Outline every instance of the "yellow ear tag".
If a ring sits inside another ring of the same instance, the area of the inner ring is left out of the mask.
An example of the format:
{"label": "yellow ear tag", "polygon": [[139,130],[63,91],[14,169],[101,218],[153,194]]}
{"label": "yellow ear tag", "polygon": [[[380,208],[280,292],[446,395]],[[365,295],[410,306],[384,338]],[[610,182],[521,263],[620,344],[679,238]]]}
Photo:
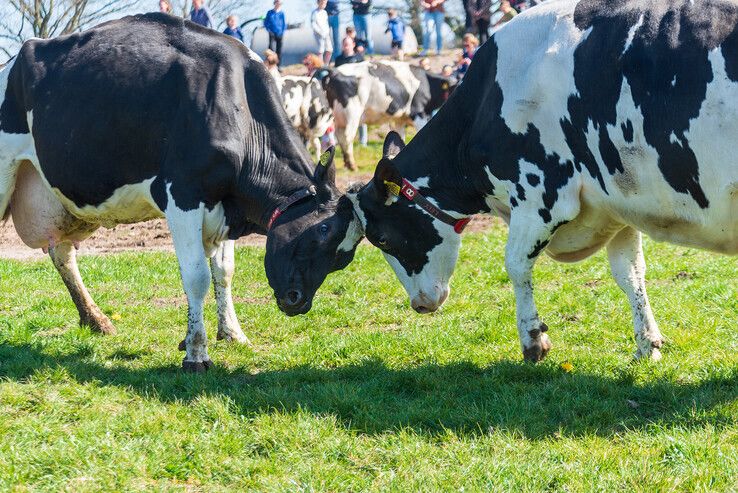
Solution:
{"label": "yellow ear tag", "polygon": [[326,166],[327,166],[330,160],[330,153],[329,151],[325,151],[320,157],[319,162],[320,165],[325,167]]}
{"label": "yellow ear tag", "polygon": [[384,183],[388,192],[392,195],[398,196],[400,192],[400,186],[397,184],[393,182],[389,181],[384,181]]}
{"label": "yellow ear tag", "polygon": [[449,86],[449,84],[447,83],[443,83],[442,85],[442,89],[444,90],[448,90]]}

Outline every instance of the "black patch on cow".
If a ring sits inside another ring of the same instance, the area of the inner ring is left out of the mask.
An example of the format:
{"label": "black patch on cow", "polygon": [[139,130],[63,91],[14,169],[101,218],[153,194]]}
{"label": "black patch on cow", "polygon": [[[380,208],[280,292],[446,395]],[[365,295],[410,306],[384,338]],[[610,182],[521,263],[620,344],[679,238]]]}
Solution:
{"label": "black patch on cow", "polygon": [[8,80],[8,84],[4,95],[0,95],[3,99],[0,108],[0,131],[13,134],[26,134],[30,132],[27,121],[25,110],[22,103],[23,99],[22,86],[22,67],[16,63],[9,69]]}
{"label": "black patch on cow", "polygon": [[355,97],[358,93],[358,89],[359,81],[357,77],[343,74],[336,70],[329,70],[321,77],[321,84],[326,93],[329,102],[332,107],[337,100],[343,107],[347,106],[350,98]]}
{"label": "black patch on cow", "polygon": [[398,78],[392,68],[386,65],[379,63],[370,63],[368,70],[369,74],[379,79],[385,86],[387,94],[391,99],[387,112],[388,114],[393,115],[403,109],[408,103],[410,99],[410,95],[405,87]]}
{"label": "black patch on cow", "polygon": [[517,202],[516,198],[511,196],[510,199],[510,204],[511,208],[514,208],[518,206],[518,202]]}
{"label": "black patch on cow", "polygon": [[546,209],[542,208],[538,210],[539,216],[543,219],[544,223],[549,223],[552,219],[551,213],[549,209]]}
{"label": "black patch on cow", "polygon": [[524,201],[526,200],[526,196],[524,187],[519,183],[517,183],[516,186],[516,190],[517,196],[520,201]]}
{"label": "black patch on cow", "polygon": [[[420,273],[429,261],[428,254],[433,248],[441,243],[442,239],[433,226],[433,217],[404,198],[400,198],[389,206],[384,205],[383,195],[375,189],[374,184],[369,184],[359,194],[359,203],[367,221],[366,234],[367,239],[379,248],[383,248],[380,244],[380,240],[391,246],[382,250],[398,259],[408,276]],[[376,225],[382,224],[381,231]]]}
{"label": "black patch on cow", "polygon": [[621,128],[623,133],[624,140],[628,143],[632,143],[634,139],[634,130],[632,122],[629,118],[626,122],[621,124]]}
{"label": "black patch on cow", "polygon": [[[686,136],[691,120],[697,117],[706,95],[706,87],[714,78],[707,52],[721,46],[728,74],[732,80],[738,80],[738,5],[724,0],[708,0],[693,4],[688,0],[659,1],[583,0],[575,9],[574,21],[581,30],[592,30],[575,51],[575,79],[578,95],[569,98],[570,119],[563,121],[562,125],[577,162],[583,164],[605,189],[603,180],[591,153],[586,147],[585,133],[590,121],[599,132],[600,147],[607,170],[611,175],[623,169],[609,138],[606,125],[616,125],[616,106],[624,79],[630,87],[633,99],[643,116],[643,129],[646,142],[657,150],[659,157],[658,166],[666,182],[677,192],[689,194],[701,208],[707,208],[709,203],[699,182],[699,164]],[[629,31],[642,16],[643,21],[627,51],[623,53]],[[633,140],[629,127],[623,127],[624,138]]]}
{"label": "black patch on cow", "polygon": [[537,241],[532,251],[528,254],[528,258],[530,259],[534,259],[535,258],[540,254],[543,249],[545,249],[549,242],[548,238],[547,240],[540,241],[542,240]]}
{"label": "black patch on cow", "polygon": [[534,174],[528,173],[526,176],[528,182],[531,186],[535,187],[539,185],[540,181],[540,177]]}
{"label": "black patch on cow", "polygon": [[412,65],[410,68],[413,75],[419,82],[419,86],[413,97],[410,108],[410,114],[411,118],[422,117],[430,117],[434,111],[440,108],[445,102],[455,88],[455,82],[448,78],[428,72],[418,66]]}
{"label": "black patch on cow", "polygon": [[325,93],[317,82],[318,81],[311,81],[309,86],[311,99],[308,109],[309,128],[314,130],[319,120],[320,119],[326,117],[331,113],[330,105]]}

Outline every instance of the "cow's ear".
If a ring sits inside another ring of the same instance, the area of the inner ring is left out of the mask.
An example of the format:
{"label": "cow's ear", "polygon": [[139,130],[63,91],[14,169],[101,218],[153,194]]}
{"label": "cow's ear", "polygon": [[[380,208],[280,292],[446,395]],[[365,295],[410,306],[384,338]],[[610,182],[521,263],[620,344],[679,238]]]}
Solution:
{"label": "cow's ear", "polygon": [[335,147],[331,146],[326,151],[322,153],[314,173],[314,178],[317,185],[326,185],[335,186],[335,180],[336,172],[334,163]]}
{"label": "cow's ear", "polygon": [[398,133],[394,131],[390,131],[385,138],[383,148],[383,157],[389,159],[393,159],[406,146],[402,138]]}
{"label": "cow's ear", "polygon": [[382,158],[378,164],[373,179],[374,187],[381,199],[387,199],[399,195],[402,183],[402,175],[389,158]]}

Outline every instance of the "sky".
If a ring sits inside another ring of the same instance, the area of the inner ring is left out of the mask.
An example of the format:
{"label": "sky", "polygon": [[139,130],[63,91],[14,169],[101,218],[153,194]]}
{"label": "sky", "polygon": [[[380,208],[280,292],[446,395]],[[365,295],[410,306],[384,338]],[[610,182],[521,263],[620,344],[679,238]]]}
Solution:
{"label": "sky", "polygon": [[[309,22],[310,13],[314,7],[314,2],[310,0],[283,0],[283,9],[288,23]],[[240,17],[241,21],[251,18],[262,16],[272,7],[273,0],[253,0],[253,8],[233,12]],[[136,6],[129,11],[118,15],[117,18],[125,15],[158,10],[158,0],[140,0]],[[351,16],[349,0],[339,0],[342,5],[342,23],[349,23]],[[378,7],[403,6],[403,0],[373,0],[373,4]],[[457,15],[461,15],[461,0],[448,0],[448,6],[447,10]],[[0,39],[0,46],[9,46],[8,42]],[[0,52],[0,62],[5,62],[5,56]],[[10,24],[13,24],[12,17],[6,17]],[[246,30],[250,33],[254,23]],[[1,4],[7,0],[0,0]],[[222,18],[216,21],[221,22]]]}

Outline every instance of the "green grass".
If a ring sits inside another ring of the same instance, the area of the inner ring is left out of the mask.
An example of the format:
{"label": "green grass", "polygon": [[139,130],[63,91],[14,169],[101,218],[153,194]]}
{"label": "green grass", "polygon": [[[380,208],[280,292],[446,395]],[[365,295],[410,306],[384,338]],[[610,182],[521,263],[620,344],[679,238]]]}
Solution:
{"label": "green grass", "polygon": [[[238,316],[253,344],[249,347],[212,342],[210,355],[218,367],[204,375],[182,374],[176,345],[185,332],[186,309],[173,254],[148,253],[82,258],[79,264],[90,289],[105,312],[119,316],[117,336],[97,336],[76,325],[77,313],[51,263],[0,262],[0,490],[107,491],[121,490],[416,491],[460,490],[473,491],[729,491],[738,489],[738,300],[735,259],[646,241],[649,289],[655,314],[667,341],[661,363],[632,362],[634,346],[628,302],[610,277],[604,254],[572,266],[542,258],[535,272],[537,302],[555,346],[548,359],[539,365],[523,364],[515,330],[513,293],[503,267],[504,229],[496,228],[487,234],[466,235],[450,298],[440,313],[422,316],[411,311],[402,288],[377,250],[361,245],[355,261],[345,271],[329,276],[308,315],[289,319],[277,310],[263,274],[263,249],[239,248],[234,291]],[[206,320],[211,338],[215,335],[215,309],[210,297]],[[560,367],[564,361],[574,365],[569,373]]]}

